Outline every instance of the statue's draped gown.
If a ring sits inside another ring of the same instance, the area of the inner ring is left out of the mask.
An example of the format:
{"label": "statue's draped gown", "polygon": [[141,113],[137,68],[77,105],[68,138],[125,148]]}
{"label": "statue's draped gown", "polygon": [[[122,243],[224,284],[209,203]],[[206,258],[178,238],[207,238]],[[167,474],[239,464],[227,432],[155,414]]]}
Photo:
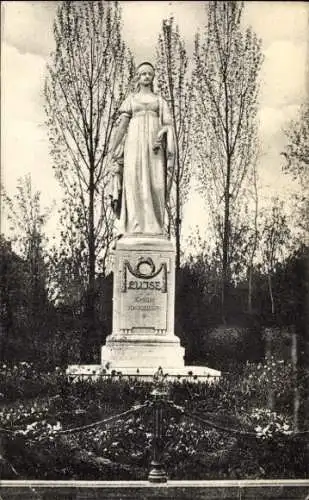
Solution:
{"label": "statue's draped gown", "polygon": [[157,153],[152,150],[156,141],[158,132],[162,126],[171,124],[171,118],[166,101],[159,96],[154,94],[149,95],[131,94],[123,103],[119,112],[126,114],[130,119],[124,145],[124,158],[123,179],[120,224],[119,230],[121,234],[129,233],[158,234],[163,234],[165,203],[165,179],[166,175],[164,153],[161,147]]}

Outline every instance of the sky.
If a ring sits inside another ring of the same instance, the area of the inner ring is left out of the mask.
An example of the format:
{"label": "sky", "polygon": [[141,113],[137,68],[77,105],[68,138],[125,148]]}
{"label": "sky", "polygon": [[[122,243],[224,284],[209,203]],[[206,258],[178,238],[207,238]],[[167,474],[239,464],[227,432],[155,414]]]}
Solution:
{"label": "sky", "polygon": [[[53,173],[45,125],[43,89],[47,61],[54,47],[53,24],[57,3],[52,1],[2,1],[1,9],[1,181],[10,196],[15,193],[18,178],[30,173],[34,188],[42,191],[42,202],[44,206],[60,202],[61,191]],[[295,117],[299,106],[303,101],[308,90],[308,19],[309,5],[305,2],[266,1],[262,2],[245,1],[244,25],[250,25],[261,39],[264,61],[261,73],[261,87],[259,111],[259,133],[261,152],[258,165],[263,197],[267,199],[274,194],[287,196],[291,188],[290,181],[281,171],[282,158],[280,154],[285,142],[283,130],[291,118]],[[123,13],[123,36],[134,55],[137,63],[146,60],[154,61],[155,47],[163,18],[173,14],[186,44],[188,55],[192,55],[195,32],[202,30],[206,23],[205,1],[120,1]],[[206,206],[196,193],[192,192],[184,211],[183,228],[185,238],[197,224],[203,228],[207,220]],[[55,217],[49,222],[48,231],[54,234],[57,230]],[[2,214],[1,219],[1,232],[7,233],[8,227]]]}

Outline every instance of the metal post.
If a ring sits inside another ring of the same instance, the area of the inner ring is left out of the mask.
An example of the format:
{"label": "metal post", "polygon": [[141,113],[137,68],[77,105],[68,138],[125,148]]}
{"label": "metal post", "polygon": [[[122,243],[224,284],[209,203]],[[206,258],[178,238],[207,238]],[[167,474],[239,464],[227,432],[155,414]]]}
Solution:
{"label": "metal post", "polygon": [[161,457],[162,444],[163,432],[163,415],[164,399],[167,395],[167,391],[161,391],[155,388],[151,393],[152,398],[154,402],[153,411],[153,428],[154,432],[153,439],[153,458],[151,462],[151,469],[148,476],[148,481],[155,483],[162,483],[167,481],[167,476],[165,471],[160,461]]}

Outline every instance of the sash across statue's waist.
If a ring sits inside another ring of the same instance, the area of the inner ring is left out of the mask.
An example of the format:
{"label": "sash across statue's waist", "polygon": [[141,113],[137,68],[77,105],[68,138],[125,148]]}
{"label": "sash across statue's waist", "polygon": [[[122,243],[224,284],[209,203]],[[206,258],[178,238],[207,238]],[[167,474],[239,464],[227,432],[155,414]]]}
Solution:
{"label": "sash across statue's waist", "polygon": [[136,117],[150,114],[155,116],[158,117],[160,117],[159,116],[158,112],[155,111],[150,109],[142,110],[134,112],[132,116],[132,118],[134,118]]}

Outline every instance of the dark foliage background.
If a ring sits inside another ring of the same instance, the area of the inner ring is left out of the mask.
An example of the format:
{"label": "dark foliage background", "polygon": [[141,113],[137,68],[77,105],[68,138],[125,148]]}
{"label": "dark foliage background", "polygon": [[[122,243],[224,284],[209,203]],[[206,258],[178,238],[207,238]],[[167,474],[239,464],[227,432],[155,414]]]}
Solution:
{"label": "dark foliage background", "polygon": [[[0,373],[0,390],[4,403],[1,409],[1,464],[4,478],[54,479],[146,479],[152,456],[153,422],[153,410],[147,406],[128,415],[121,416],[122,412],[151,400],[152,384],[133,377],[129,380],[116,377],[95,382],[77,381],[69,383],[64,373],[59,369],[52,373],[37,372],[32,364],[23,363],[13,366],[2,366]],[[226,374],[215,384],[175,381],[168,386],[168,400],[182,407],[191,416],[184,416],[167,404],[164,410],[164,440],[162,460],[171,479],[303,478],[308,476],[307,456],[308,436],[302,434],[292,436],[293,390],[291,382],[291,364],[271,359],[266,364],[247,363],[240,375]],[[71,433],[58,435],[59,431],[84,426],[117,414],[121,414],[116,419],[105,424]],[[275,393],[275,404],[272,411],[267,409],[268,392],[272,389]],[[208,424],[196,421],[194,414],[207,420]],[[3,433],[3,426],[9,431]],[[308,415],[305,422],[308,427]]]}

